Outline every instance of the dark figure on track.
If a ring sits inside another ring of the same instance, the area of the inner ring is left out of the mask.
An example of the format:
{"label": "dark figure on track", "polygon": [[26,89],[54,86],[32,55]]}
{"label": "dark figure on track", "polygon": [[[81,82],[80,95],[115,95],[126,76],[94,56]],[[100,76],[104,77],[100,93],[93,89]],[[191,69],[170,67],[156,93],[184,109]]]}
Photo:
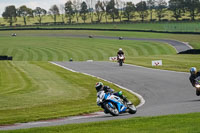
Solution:
{"label": "dark figure on track", "polygon": [[[197,73],[197,69],[194,67],[193,66],[190,70],[191,75],[190,75],[189,79],[193,87],[195,87],[195,81],[196,83],[195,79],[200,76],[200,72],[198,71]],[[196,95],[199,96],[200,94],[198,90],[196,90]]]}
{"label": "dark figure on track", "polygon": [[122,49],[123,48],[119,48],[119,51],[117,53],[117,60],[119,60],[119,58],[122,54],[124,57],[123,63],[125,59],[125,55]]}

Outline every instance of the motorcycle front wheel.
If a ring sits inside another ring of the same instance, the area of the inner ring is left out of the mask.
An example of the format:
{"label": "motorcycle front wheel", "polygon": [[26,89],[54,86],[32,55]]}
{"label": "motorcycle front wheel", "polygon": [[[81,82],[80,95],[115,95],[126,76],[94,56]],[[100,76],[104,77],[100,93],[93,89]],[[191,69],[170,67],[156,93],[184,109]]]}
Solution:
{"label": "motorcycle front wheel", "polygon": [[129,107],[129,113],[131,114],[135,114],[137,111],[136,107],[133,105],[129,105],[128,109]]}
{"label": "motorcycle front wheel", "polygon": [[121,60],[119,60],[119,66],[123,66],[123,61]]}
{"label": "motorcycle front wheel", "polygon": [[200,91],[198,90],[196,90],[196,95],[199,96],[200,96]]}
{"label": "motorcycle front wheel", "polygon": [[119,114],[119,112],[114,104],[111,103],[113,107],[110,106],[108,102],[104,103],[104,109],[110,113],[110,114],[114,116],[118,116]]}

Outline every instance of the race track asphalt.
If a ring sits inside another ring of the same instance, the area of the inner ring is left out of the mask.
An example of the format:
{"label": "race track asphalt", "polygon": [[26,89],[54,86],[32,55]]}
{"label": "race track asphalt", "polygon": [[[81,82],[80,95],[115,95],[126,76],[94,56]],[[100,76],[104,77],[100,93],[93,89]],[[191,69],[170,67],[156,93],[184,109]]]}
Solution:
{"label": "race track asphalt", "polygon": [[[195,96],[195,90],[190,84],[189,79],[189,73],[175,72],[171,71],[159,70],[147,68],[131,65],[126,64],[121,68],[117,63],[109,62],[53,62],[62,66],[73,70],[78,72],[90,74],[104,79],[112,82],[129,89],[141,95],[146,101],[144,105],[140,107],[135,115],[125,114],[121,115],[117,117],[113,117],[110,115],[106,115],[102,113],[95,113],[90,116],[82,116],[72,117],[54,120],[17,124],[9,126],[4,126],[0,127],[0,130],[8,130],[28,128],[52,126],[59,125],[75,123],[82,123],[89,122],[110,120],[117,119],[123,119],[132,117],[143,116],[156,116],[172,114],[179,114],[195,112],[200,112],[200,97]],[[183,43],[179,42],[182,45],[175,43],[175,45],[182,47],[183,44],[185,46],[184,50],[191,48]],[[179,52],[178,48],[174,46]],[[167,40],[170,42],[173,40]]]}

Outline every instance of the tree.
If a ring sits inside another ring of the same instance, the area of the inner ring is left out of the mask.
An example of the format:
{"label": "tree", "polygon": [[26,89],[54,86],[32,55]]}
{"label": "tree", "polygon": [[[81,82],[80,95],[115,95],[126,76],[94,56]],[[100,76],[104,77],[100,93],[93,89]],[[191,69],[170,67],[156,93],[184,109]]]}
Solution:
{"label": "tree", "polygon": [[124,9],[126,5],[126,2],[123,0],[116,0],[116,6],[119,12],[118,16],[120,20],[121,23],[124,13]]}
{"label": "tree", "polygon": [[155,5],[156,1],[154,0],[147,0],[147,4],[148,8],[150,11],[150,21],[154,20],[153,19],[153,10],[155,7]]}
{"label": "tree", "polygon": [[27,23],[27,19],[31,17],[33,17],[33,13],[32,9],[28,8],[24,5],[22,6],[21,7],[17,9],[17,16],[19,17],[23,17],[24,25],[28,24]]}
{"label": "tree", "polygon": [[70,25],[72,23],[72,19],[73,19],[75,13],[73,9],[73,2],[72,4],[71,0],[70,0],[66,3],[65,4],[65,13],[67,18],[68,16],[68,21]]}
{"label": "tree", "polygon": [[104,9],[105,7],[104,13],[105,11],[104,15],[105,13],[106,24],[108,21],[108,14],[106,8],[109,2],[107,1],[103,1]]}
{"label": "tree", "polygon": [[60,8],[60,13],[63,25],[65,22],[65,6],[61,4],[59,8]]}
{"label": "tree", "polygon": [[73,0],[73,6],[76,19],[76,22],[79,23],[79,16],[80,4],[80,0]]}
{"label": "tree", "polygon": [[49,14],[53,17],[54,21],[55,25],[56,24],[57,16],[60,15],[59,9],[57,5],[53,5],[49,10]]}
{"label": "tree", "polygon": [[200,10],[200,6],[199,8],[200,4],[199,0],[185,0],[184,4],[187,11],[189,11],[190,15],[189,15],[191,18],[191,20],[195,20],[195,17],[199,14]]}
{"label": "tree", "polygon": [[88,10],[86,2],[82,2],[81,4],[81,8],[80,15],[82,19],[84,22],[84,24],[87,19],[87,16]]}
{"label": "tree", "polygon": [[101,22],[102,18],[103,15],[105,11],[103,2],[99,1],[95,4],[95,9],[98,23],[99,22]]}
{"label": "tree", "polygon": [[130,19],[134,17],[133,11],[134,13],[135,9],[135,5],[131,2],[127,2],[126,5],[124,12],[124,17],[128,19],[129,22],[130,20]]}
{"label": "tree", "polygon": [[17,21],[17,17],[16,19],[17,15],[17,11],[14,5],[10,5],[12,6],[7,6],[5,9],[5,10],[2,15],[4,19],[8,20],[7,21],[10,25],[11,27],[13,23]]}
{"label": "tree", "polygon": [[41,26],[42,20],[42,19],[47,13],[47,11],[46,10],[39,7],[35,7],[37,8],[33,11],[35,17],[38,17],[38,21]]}
{"label": "tree", "polygon": [[118,18],[119,14],[118,10],[119,9],[115,8],[115,0],[110,0],[107,5],[106,8],[107,15],[108,13],[113,20],[114,23],[115,18]]}
{"label": "tree", "polygon": [[139,15],[139,16],[142,20],[142,23],[147,16],[148,16],[147,5],[145,1],[142,1],[136,4],[136,9]]}
{"label": "tree", "polygon": [[88,10],[90,19],[91,19],[91,23],[93,23],[94,11],[93,7],[92,6],[92,0],[90,2],[89,0],[87,4],[89,8]]}
{"label": "tree", "polygon": [[183,7],[183,5],[184,1],[182,0],[170,0],[169,3],[169,11],[170,9],[173,13],[172,17],[176,18],[176,20],[177,20],[182,17]]}
{"label": "tree", "polygon": [[165,0],[159,0],[155,3],[157,3],[156,12],[157,16],[159,19],[160,22],[161,20],[161,18],[165,17],[165,12],[167,8],[167,4]]}

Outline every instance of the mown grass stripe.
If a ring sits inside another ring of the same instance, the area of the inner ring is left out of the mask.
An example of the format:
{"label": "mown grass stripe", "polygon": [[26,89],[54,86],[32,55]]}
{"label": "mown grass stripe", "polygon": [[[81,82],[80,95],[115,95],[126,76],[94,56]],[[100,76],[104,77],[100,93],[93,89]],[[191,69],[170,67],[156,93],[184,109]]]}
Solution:
{"label": "mown grass stripe", "polygon": [[[160,54],[165,54],[166,52],[170,54],[174,52],[173,51],[167,52],[169,51],[164,52],[163,50],[168,50],[169,46],[168,45],[160,44],[158,44],[163,46],[157,46],[158,43],[152,42],[128,41],[130,40],[118,40],[96,39],[92,39],[82,38],[78,39],[74,38],[52,37],[29,37],[30,39],[26,38],[22,38],[18,37],[20,38],[15,38],[19,41],[22,40],[22,43],[21,43],[17,46],[14,39],[11,39],[7,49],[8,50],[14,55],[13,58],[15,60],[25,60],[23,61],[32,60],[50,61],[63,60],[69,60],[69,58],[73,58],[75,60],[80,61],[84,61],[89,59],[96,60],[108,60],[108,57],[112,56],[116,56],[116,54],[119,48],[122,47],[126,53],[127,57],[141,56],[144,55],[146,56],[151,55],[157,55],[157,54],[156,50],[160,52],[162,53]],[[43,42],[44,38],[46,38],[47,42]],[[14,50],[17,49],[17,52]],[[32,40],[31,42],[28,40]],[[164,47],[164,49],[161,48]],[[5,48],[4,51],[6,51]]]}
{"label": "mown grass stripe", "polygon": [[40,47],[36,48],[31,50],[34,51],[34,55],[33,58],[34,56],[33,61],[42,61],[43,56],[42,51],[38,48]]}
{"label": "mown grass stripe", "polygon": [[7,55],[7,52],[9,48],[3,47],[1,48],[3,49],[1,55]]}
{"label": "mown grass stripe", "polygon": [[10,88],[8,92],[7,90],[5,94],[13,93],[18,92],[18,93],[23,92],[23,93],[29,90],[30,90],[30,89],[32,85],[31,81],[30,80],[23,71],[24,70],[21,70],[15,65],[11,62],[8,62],[9,68],[15,71],[14,72],[13,74],[16,75],[17,78],[13,78],[13,76],[11,80],[10,78],[12,84],[14,81],[16,85],[15,86],[11,86],[11,90]]}

